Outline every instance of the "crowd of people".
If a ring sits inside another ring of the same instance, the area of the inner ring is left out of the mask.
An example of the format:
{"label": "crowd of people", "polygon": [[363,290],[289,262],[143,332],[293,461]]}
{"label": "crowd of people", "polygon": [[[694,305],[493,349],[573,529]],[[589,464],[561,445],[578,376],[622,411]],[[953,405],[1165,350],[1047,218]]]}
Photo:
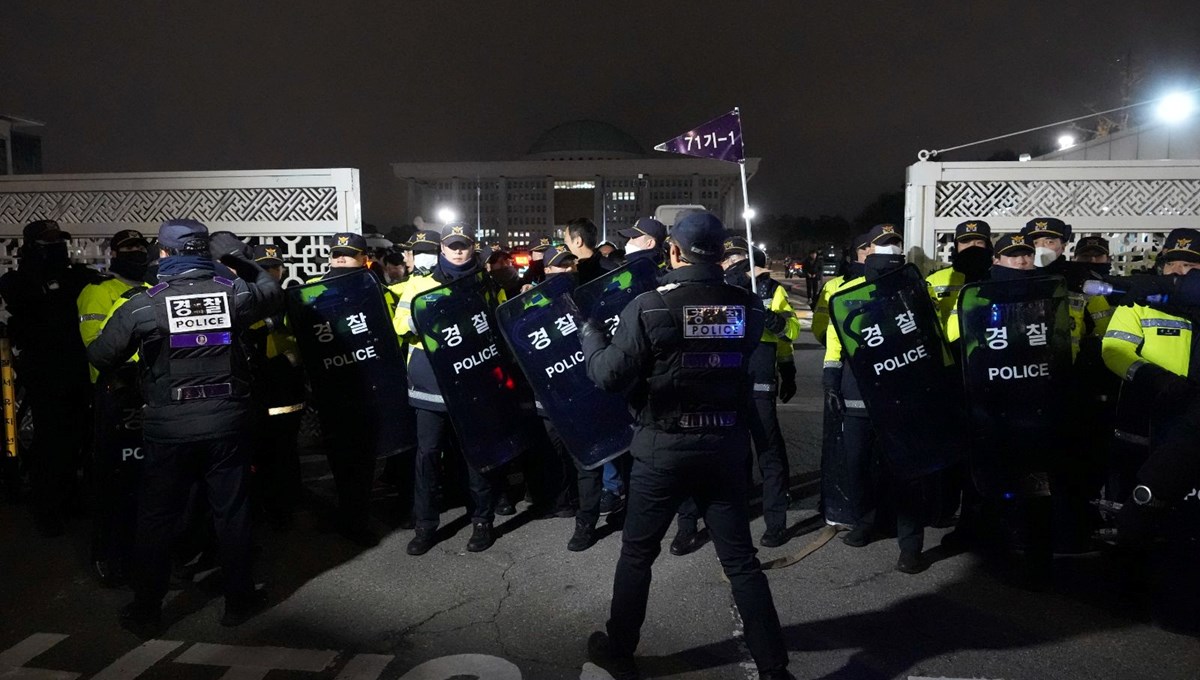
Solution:
{"label": "crowd of people", "polygon": [[[619,677],[638,677],[633,659],[658,545],[676,522],[670,553],[684,555],[703,545],[699,522],[706,524],[746,625],[747,642],[764,678],[788,678],[779,622],[749,534],[748,487],[755,458],[762,484],[763,547],[787,543],[790,468],[776,408],[797,394],[793,348],[802,330],[787,289],[772,278],[768,256],[707,212],[686,213],[673,228],[648,217],[619,232],[623,244],[600,242],[596,225],[582,217],[564,226],[561,244],[542,238],[523,273],[504,249],[477,243],[469,224],[417,230],[406,243],[380,248],[356,232],[332,235],[328,269],[310,284],[365,270],[372,272],[406,359],[408,400],[394,416],[411,424],[412,442],[384,464],[384,479],[398,488],[397,523],[414,531],[406,552],[419,557],[437,544],[441,512],[463,488],[472,526],[467,551],[485,551],[497,540],[493,521],[526,499],[534,515],[575,519],[566,549],[580,552],[594,545],[602,516],[623,520],[624,532],[608,629],[590,640],[591,654]],[[93,516],[92,562],[99,580],[132,585],[136,597],[120,614],[127,627],[157,628],[173,557],[218,548],[226,592],[225,625],[238,625],[268,604],[251,568],[253,517],[284,531],[291,525],[301,492],[298,440],[310,397],[304,361],[283,306],[284,257],[275,244],[249,245],[229,232],[212,233],[193,219],[164,222],[154,242],[130,229],[112,235],[105,272],[70,262],[67,234],[51,219],[25,227],[19,267],[0,279],[24,402],[32,416],[34,439],[27,456],[36,526],[47,538],[63,534],[66,520],[87,503]],[[853,369],[845,331],[829,320],[833,296],[905,267],[902,234],[891,224],[878,225],[856,239],[842,275],[822,282],[816,251],[803,262],[815,339],[824,345],[825,468],[822,507],[827,523],[849,529],[842,541],[857,548],[893,531],[900,545],[899,572],[924,570],[924,527],[958,525],[944,540],[963,547],[999,542],[1020,552],[1027,581],[1045,580],[1054,553],[1090,551],[1102,518],[1091,500],[1103,496],[1125,504],[1123,528],[1140,535],[1176,498],[1176,486],[1138,476],[1156,438],[1185,419],[1177,406],[1195,398],[1191,372],[1193,309],[1088,295],[1083,283],[1109,278],[1109,243],[1096,235],[1077,239],[1072,261],[1064,257],[1073,230],[1059,218],[1038,218],[993,242],[989,224],[973,219],[957,226],[950,265],[927,276],[928,294],[950,365],[963,358],[958,296],[965,285],[1059,276],[1069,290],[1072,401],[1059,412],[1039,414],[1050,432],[1067,418],[1073,435],[1035,444],[1043,450],[1062,448],[1034,473],[1034,488],[1000,499],[978,492],[965,451],[961,462],[916,478],[889,474],[885,413],[872,412]],[[643,258],[653,264],[658,287],[631,302],[612,328],[581,318],[579,337],[589,378],[602,389],[626,395],[635,421],[630,452],[592,470],[575,460],[550,418],[530,409],[524,427],[532,446],[518,458],[495,470],[477,470],[456,440],[448,403],[412,314],[416,299],[429,291],[486,272],[480,291],[491,310],[557,276],[572,276],[580,286]],[[322,417],[321,434],[337,490],[336,528],[350,540],[369,548],[379,542],[369,510],[377,469],[371,433],[348,419]],[[1156,263],[1164,276],[1200,269],[1200,232],[1180,228],[1169,233]],[[695,333],[687,320],[698,309],[717,310],[738,321]],[[90,412],[94,428],[76,426]]]}

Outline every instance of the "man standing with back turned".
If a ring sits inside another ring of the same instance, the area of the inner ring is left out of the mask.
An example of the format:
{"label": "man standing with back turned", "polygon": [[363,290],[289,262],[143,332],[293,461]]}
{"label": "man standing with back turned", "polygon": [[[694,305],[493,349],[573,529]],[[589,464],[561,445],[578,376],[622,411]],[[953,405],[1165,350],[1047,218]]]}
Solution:
{"label": "man standing with back turned", "polygon": [[745,640],[764,680],[786,680],[794,677],[786,670],[788,657],[769,585],[757,559],[750,534],[745,473],[750,447],[747,406],[750,401],[749,358],[759,343],[764,327],[764,312],[757,296],[723,282],[722,257],[725,228],[713,214],[697,212],[683,217],[673,229],[669,257],[673,268],[658,289],[639,296],[623,310],[611,345],[603,329],[593,320],[584,325],[581,336],[589,377],[605,390],[627,393],[637,421],[631,446],[633,459],[622,551],[616,570],[607,634],[596,631],[588,641],[589,656],[618,680],[640,678],[633,656],[645,616],[652,569],[663,539],[682,501],[691,496],[705,519],[745,627]]}

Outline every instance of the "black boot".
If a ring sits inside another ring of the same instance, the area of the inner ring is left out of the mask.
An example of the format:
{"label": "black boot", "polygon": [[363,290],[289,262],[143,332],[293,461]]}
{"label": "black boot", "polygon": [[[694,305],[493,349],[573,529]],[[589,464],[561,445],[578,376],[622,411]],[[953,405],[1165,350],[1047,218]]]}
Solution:
{"label": "black boot", "polygon": [[613,653],[611,642],[606,633],[598,631],[591,634],[588,640],[588,656],[592,662],[609,673],[614,680],[641,680],[641,675],[632,656]]}
{"label": "black boot", "polygon": [[578,552],[586,550],[593,545],[595,538],[595,526],[582,522],[577,522],[574,533],[567,545],[568,550],[574,552]]}
{"label": "black boot", "polygon": [[415,534],[408,544],[406,550],[407,554],[417,556],[427,553],[436,543],[435,534],[436,528],[416,527]]}
{"label": "black boot", "polygon": [[672,555],[681,556],[694,552],[701,547],[704,543],[703,539],[695,528],[688,528],[680,527],[672,541],[669,550]]}
{"label": "black boot", "polygon": [[473,533],[467,545],[467,550],[471,552],[481,552],[486,550],[494,544],[495,540],[493,533],[493,525],[489,522],[475,522],[473,526]]}

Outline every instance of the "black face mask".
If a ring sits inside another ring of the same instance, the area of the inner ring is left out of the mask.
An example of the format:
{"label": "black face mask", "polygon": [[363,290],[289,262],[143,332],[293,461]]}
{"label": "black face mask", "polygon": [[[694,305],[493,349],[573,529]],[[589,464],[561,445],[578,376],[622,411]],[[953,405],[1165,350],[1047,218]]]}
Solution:
{"label": "black face mask", "polygon": [[868,281],[872,281],[884,275],[893,272],[905,265],[905,256],[901,254],[895,255],[873,254],[867,256],[865,263],[865,276]]}
{"label": "black face mask", "polygon": [[32,268],[41,272],[52,273],[60,272],[68,268],[70,262],[66,242],[57,242],[28,246],[24,256]]}
{"label": "black face mask", "polygon": [[149,262],[148,253],[143,251],[117,252],[110,261],[109,269],[115,274],[125,279],[137,281],[143,279],[146,273]]}
{"label": "black face mask", "polygon": [[982,247],[972,247],[954,253],[953,269],[965,275],[968,282],[978,281],[984,278],[988,270],[992,265],[992,254],[988,248]]}
{"label": "black face mask", "polygon": [[1112,263],[1083,263],[1089,272],[1101,278],[1106,277],[1111,273]]}
{"label": "black face mask", "polygon": [[1007,267],[1002,265],[997,264],[990,269],[990,280],[1001,281],[1021,280],[1042,275],[1037,269],[1024,270]]}

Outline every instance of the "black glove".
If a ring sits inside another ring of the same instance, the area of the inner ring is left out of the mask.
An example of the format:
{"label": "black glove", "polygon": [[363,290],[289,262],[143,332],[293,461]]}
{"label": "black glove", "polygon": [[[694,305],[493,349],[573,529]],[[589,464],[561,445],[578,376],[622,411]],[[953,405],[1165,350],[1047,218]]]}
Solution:
{"label": "black glove", "polygon": [[589,357],[608,346],[609,340],[607,333],[603,326],[595,320],[587,320],[580,328],[580,341],[585,357]]}
{"label": "black glove", "polygon": [[797,391],[795,363],[790,362],[779,364],[780,383],[779,392],[779,398],[781,402],[786,403],[796,395]]}
{"label": "black glove", "polygon": [[781,312],[771,311],[768,310],[765,315],[765,329],[776,335],[781,335],[786,328],[787,324],[787,316]]}
{"label": "black glove", "polygon": [[1189,380],[1156,365],[1147,363],[1137,368],[1132,382],[1135,389],[1152,400],[1154,408],[1181,408],[1195,395],[1195,385]]}
{"label": "black glove", "polygon": [[839,365],[837,366],[827,366],[823,369],[822,376],[822,388],[826,391],[836,391],[840,392],[841,388],[843,367]]}
{"label": "black glove", "polygon": [[825,390],[825,407],[831,415],[839,418],[843,416],[845,412],[845,405],[843,397],[840,391],[836,390]]}
{"label": "black glove", "polygon": [[209,250],[213,259],[224,262],[226,258],[232,256],[246,260],[252,260],[252,251],[248,245],[236,237],[233,233],[223,231],[212,234],[209,241]]}

